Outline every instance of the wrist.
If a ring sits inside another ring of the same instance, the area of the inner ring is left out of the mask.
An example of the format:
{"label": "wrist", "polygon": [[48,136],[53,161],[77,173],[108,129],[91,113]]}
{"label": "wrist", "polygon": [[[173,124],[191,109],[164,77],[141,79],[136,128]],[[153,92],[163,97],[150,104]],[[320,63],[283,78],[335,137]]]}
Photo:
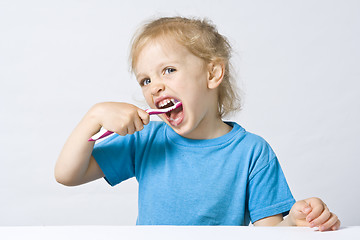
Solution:
{"label": "wrist", "polygon": [[95,104],[86,114],[82,120],[84,126],[90,131],[92,135],[96,133],[101,129],[102,125],[101,120],[101,116],[103,111],[101,106],[99,104]]}
{"label": "wrist", "polygon": [[282,222],[281,222],[276,226],[296,226],[296,224],[291,214],[288,215],[288,216],[284,218]]}
{"label": "wrist", "polygon": [[296,223],[296,221],[291,211],[290,211],[289,215],[285,218],[287,222],[288,226],[297,226]]}

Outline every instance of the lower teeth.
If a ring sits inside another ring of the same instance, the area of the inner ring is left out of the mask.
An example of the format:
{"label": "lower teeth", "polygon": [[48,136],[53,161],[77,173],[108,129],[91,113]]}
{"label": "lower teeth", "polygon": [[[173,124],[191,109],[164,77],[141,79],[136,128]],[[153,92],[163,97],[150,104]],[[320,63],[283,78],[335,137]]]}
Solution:
{"label": "lower teeth", "polygon": [[177,121],[181,118],[179,117],[175,119],[171,118],[169,119],[172,121]]}

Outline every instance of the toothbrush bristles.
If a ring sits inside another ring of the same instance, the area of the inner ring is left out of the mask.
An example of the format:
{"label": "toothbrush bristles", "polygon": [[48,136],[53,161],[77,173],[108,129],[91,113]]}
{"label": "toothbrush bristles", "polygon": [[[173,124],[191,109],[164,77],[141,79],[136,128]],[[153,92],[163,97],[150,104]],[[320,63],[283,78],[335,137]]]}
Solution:
{"label": "toothbrush bristles", "polygon": [[172,106],[167,108],[161,109],[147,109],[146,112],[151,115],[154,114],[160,114],[169,112],[181,106],[182,106],[182,102],[176,102],[175,105]]}

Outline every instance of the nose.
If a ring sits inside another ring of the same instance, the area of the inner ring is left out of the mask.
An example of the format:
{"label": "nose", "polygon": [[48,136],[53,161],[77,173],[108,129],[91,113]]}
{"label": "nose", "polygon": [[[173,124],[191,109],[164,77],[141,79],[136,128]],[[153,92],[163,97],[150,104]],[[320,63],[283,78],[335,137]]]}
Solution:
{"label": "nose", "polygon": [[151,88],[152,86],[151,90],[151,94],[154,96],[159,94],[160,93],[165,90],[165,84],[164,86],[163,82],[159,81],[154,81],[153,83],[152,81]]}

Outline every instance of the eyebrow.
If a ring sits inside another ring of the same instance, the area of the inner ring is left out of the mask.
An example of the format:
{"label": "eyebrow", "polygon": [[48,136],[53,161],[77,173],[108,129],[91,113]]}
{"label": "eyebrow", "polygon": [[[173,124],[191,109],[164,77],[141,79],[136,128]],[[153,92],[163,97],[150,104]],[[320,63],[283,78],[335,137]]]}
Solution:
{"label": "eyebrow", "polygon": [[138,79],[143,75],[145,75],[141,73],[139,74],[135,74],[136,79]]}
{"label": "eyebrow", "polygon": [[[172,66],[180,64],[180,62],[178,61],[173,60],[175,61],[170,61],[162,62],[155,67],[156,69],[159,68],[163,68],[163,66],[167,66],[168,65]],[[148,74],[143,73],[139,72],[141,73],[135,74],[136,79],[143,78],[143,76],[147,76]]]}

